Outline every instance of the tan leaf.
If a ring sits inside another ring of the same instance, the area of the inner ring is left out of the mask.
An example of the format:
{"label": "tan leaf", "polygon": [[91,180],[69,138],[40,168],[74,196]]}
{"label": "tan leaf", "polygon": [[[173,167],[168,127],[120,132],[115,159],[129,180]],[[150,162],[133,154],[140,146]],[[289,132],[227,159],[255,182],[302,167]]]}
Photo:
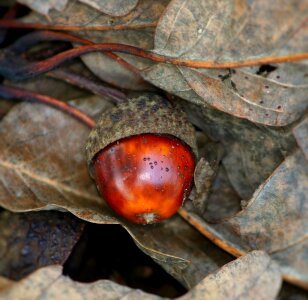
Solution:
{"label": "tan leaf", "polygon": [[[78,217],[89,222],[101,224],[120,224],[126,228],[133,238],[140,249],[149,255],[177,278],[186,286],[190,287],[194,285],[210,272],[231,260],[230,256],[203,239],[203,237],[178,217],[174,218],[156,226],[138,226],[124,222],[116,217],[98,194],[94,183],[88,174],[84,151],[85,143],[89,130],[70,116],[44,105],[23,103],[14,107],[1,123],[0,132],[0,205],[11,211],[18,212],[52,209],[69,211]],[[98,103],[83,99],[81,108],[86,112],[92,114],[97,111],[97,107],[105,107],[102,100]],[[189,255],[194,252],[193,258]]]}
{"label": "tan leaf", "polygon": [[137,6],[138,0],[115,0],[111,1],[105,0],[78,0],[106,14],[114,16],[122,16],[126,15]]}
{"label": "tan leaf", "polygon": [[[307,51],[307,33],[304,24],[308,9],[307,2],[299,0],[285,1],[283,5],[278,1],[268,1],[264,0],[256,2],[238,1],[195,1],[173,0],[162,15],[156,30],[154,51],[167,56],[195,60],[220,62],[231,61],[243,61],[257,57],[282,55]],[[304,110],[308,108],[307,94],[308,84],[306,74],[308,66],[304,63],[291,63],[286,65],[264,66],[253,68],[243,68],[232,72],[221,70],[199,70],[162,64],[156,65],[144,71],[144,78],[160,88],[201,106],[208,106],[240,118],[244,118],[256,123],[273,126],[285,126],[300,118]]]}
{"label": "tan leaf", "polygon": [[[124,16],[115,18],[106,14],[102,14],[95,9],[76,1],[67,6],[65,10],[60,13],[56,11],[51,11],[49,15],[49,20],[36,13],[32,13],[23,19],[24,22],[48,24],[53,25],[76,26],[82,26],[83,30],[74,31],[73,34],[78,35],[94,42],[111,42],[127,44],[147,49],[154,48],[154,28],[160,16],[164,10],[169,0],[151,1],[153,0],[140,0],[135,8],[128,14]],[[151,89],[151,86],[132,70],[123,66],[109,57],[101,53],[92,53],[82,56],[83,61],[92,72],[105,81],[121,88],[136,90],[140,90]],[[149,66],[150,62],[130,55],[118,54],[135,68],[143,68]],[[103,31],[98,28],[104,26],[110,28],[120,26],[129,27],[132,29]],[[108,1],[112,6],[114,1]]]}
{"label": "tan leaf", "polygon": [[254,249],[259,249],[268,252],[281,266],[284,278],[295,284],[306,288],[308,287],[307,242],[308,233],[307,228],[308,204],[308,167],[303,154],[298,148],[293,154],[287,157],[285,161],[281,164],[265,183],[261,185],[247,205],[243,210],[234,216],[221,220],[215,224],[210,224],[191,212],[189,215],[200,225],[199,229],[212,240],[228,251],[236,255],[240,255]]}
{"label": "tan leaf", "polygon": [[18,0],[18,2],[28,6],[35,11],[41,14],[46,15],[49,13],[49,10],[54,9],[60,11],[62,11],[65,7],[68,1],[69,0]]}
{"label": "tan leaf", "polygon": [[275,300],[281,285],[281,277],[279,269],[276,263],[272,261],[268,255],[261,251],[254,251],[238,259],[229,263],[214,273],[208,276],[199,284],[187,294],[179,298],[180,300],[193,299],[215,299],[219,300],[228,299],[262,299],[266,300],[271,299]]}
{"label": "tan leaf", "polygon": [[32,299],[34,300],[43,298],[48,299],[88,299],[105,299],[107,300],[123,298],[130,299],[163,299],[157,296],[148,294],[141,291],[122,286],[111,281],[106,280],[102,280],[92,283],[86,283],[74,282],[68,277],[62,275],[62,267],[54,265],[40,269],[30,275],[24,279],[1,290],[0,291],[0,297],[5,300],[8,299],[25,300]]}
{"label": "tan leaf", "polygon": [[301,121],[293,130],[293,133],[299,146],[303,152],[307,160],[308,160],[308,117],[307,117]]}
{"label": "tan leaf", "polygon": [[[226,265],[216,272],[207,277],[187,294],[177,299],[181,300],[190,299],[194,300],[203,299],[248,299],[252,297],[257,300],[262,299],[274,299],[278,292],[281,284],[281,278],[279,270],[276,264],[262,251],[256,251]],[[40,299],[43,295],[45,299],[97,299],[97,297],[104,299],[163,299],[163,298],[137,290],[122,286],[107,280],[102,280],[88,284],[76,282],[67,277],[61,275],[62,271],[61,267],[57,266],[49,266],[36,271],[26,278],[1,290],[0,295],[2,299],[14,299],[18,300],[27,299]]]}
{"label": "tan leaf", "polygon": [[261,0],[256,2],[238,1],[222,1],[194,0],[190,1],[180,0],[172,0],[159,22],[155,37],[155,51],[163,55],[186,58],[196,60],[208,60],[220,62],[225,61],[234,61],[271,55],[284,54],[292,52],[305,52],[308,45],[304,41],[292,44],[292,39],[297,41],[297,36],[303,34],[308,35],[303,25],[308,11],[307,1],[295,0],[282,2],[278,0],[272,1]]}

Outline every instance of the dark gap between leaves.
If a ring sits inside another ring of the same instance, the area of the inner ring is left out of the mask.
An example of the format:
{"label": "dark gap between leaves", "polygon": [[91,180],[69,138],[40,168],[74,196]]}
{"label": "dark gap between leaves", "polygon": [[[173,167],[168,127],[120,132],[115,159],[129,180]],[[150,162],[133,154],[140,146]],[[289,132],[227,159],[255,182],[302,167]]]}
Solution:
{"label": "dark gap between leaves", "polygon": [[[26,34],[34,30],[28,29],[5,29],[1,28],[0,31],[0,48],[4,48],[8,46],[14,42],[16,40]],[[17,9],[17,13],[16,18],[20,18],[30,13],[30,9],[25,6],[23,6],[19,4]],[[2,6],[0,4],[0,19],[4,16],[8,9],[8,7]]]}
{"label": "dark gap between leaves", "polygon": [[278,67],[271,65],[261,65],[256,73],[258,75],[262,75],[260,76],[266,77],[272,72],[276,70]]}
{"label": "dark gap between leaves", "polygon": [[184,287],[148,256],[143,253],[135,244],[130,236],[123,228],[118,225],[105,225],[87,224],[83,235],[75,247],[70,256],[64,265],[63,274],[68,276],[74,280],[82,282],[91,282],[102,279],[108,279],[123,285],[138,289],[164,297],[174,298],[182,295],[187,291]]}

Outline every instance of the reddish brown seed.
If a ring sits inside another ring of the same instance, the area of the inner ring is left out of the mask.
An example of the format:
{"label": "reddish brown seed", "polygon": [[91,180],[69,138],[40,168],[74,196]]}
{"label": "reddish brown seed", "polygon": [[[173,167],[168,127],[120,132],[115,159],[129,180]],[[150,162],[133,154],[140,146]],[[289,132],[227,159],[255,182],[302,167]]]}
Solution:
{"label": "reddish brown seed", "polygon": [[125,138],[110,145],[99,152],[95,159],[94,168],[96,183],[101,194],[112,209],[122,217],[138,224],[146,224],[159,222],[175,214],[185,199],[191,187],[195,165],[194,155],[188,146],[176,138],[169,136],[164,136],[152,134],[142,134]]}

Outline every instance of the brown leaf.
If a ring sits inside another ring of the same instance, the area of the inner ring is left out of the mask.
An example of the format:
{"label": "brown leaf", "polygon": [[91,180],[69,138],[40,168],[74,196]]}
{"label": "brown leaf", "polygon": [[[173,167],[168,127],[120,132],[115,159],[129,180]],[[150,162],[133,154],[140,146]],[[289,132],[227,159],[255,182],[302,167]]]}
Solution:
{"label": "brown leaf", "polygon": [[[52,11],[49,16],[50,22],[38,14],[33,13],[23,19],[24,22],[39,23],[55,25],[82,26],[83,30],[75,31],[73,33],[94,42],[111,42],[127,44],[140,47],[146,49],[150,49],[154,47],[154,27],[158,19],[162,13],[169,0],[152,1],[150,0],[140,0],[134,10],[130,13],[122,17],[115,18],[105,14],[102,14],[95,9],[76,1],[67,7],[63,12],[59,13]],[[98,53],[92,53],[82,56],[82,59],[89,69],[100,78],[105,81],[121,88],[136,90],[141,90],[153,88],[143,80],[135,71],[125,67],[104,54]],[[120,54],[118,55],[123,58],[135,68],[143,68],[149,66],[150,62],[130,55]],[[129,27],[132,29],[122,30],[111,30],[117,26]],[[106,26],[111,29],[110,31],[100,30],[101,26]],[[109,1],[112,5],[115,1]]]}
{"label": "brown leaf", "polygon": [[254,251],[244,256],[229,263],[214,273],[208,276],[199,284],[187,294],[179,298],[180,300],[193,299],[260,299],[275,299],[279,291],[281,284],[281,277],[279,269],[275,262],[272,261],[268,255],[261,251]]}
{"label": "brown leaf", "polygon": [[194,286],[203,278],[210,273],[216,270],[223,265],[232,260],[232,256],[223,251],[202,236],[182,219],[178,215],[163,223],[150,226],[135,226],[127,223],[125,226],[135,240],[137,246],[144,252],[149,255],[169,273],[181,282],[185,287],[190,288]]}
{"label": "brown leaf", "polygon": [[67,214],[56,212],[38,212],[23,214],[15,214],[5,211],[0,214],[0,226],[1,230],[0,235],[0,253],[1,257],[0,266],[0,273],[1,275],[14,280],[18,280],[24,277],[40,267],[55,264],[63,264],[67,259],[76,243],[79,239],[83,231],[84,223],[73,217]]}
{"label": "brown leaf", "polygon": [[18,2],[28,6],[35,11],[36,11],[41,14],[46,15],[48,14],[50,9],[54,9],[60,11],[62,11],[65,7],[68,1],[69,0],[18,0]]}
{"label": "brown leaf", "polygon": [[294,283],[307,288],[308,284],[307,262],[307,242],[308,190],[308,170],[305,158],[301,151],[298,149],[283,162],[266,182],[261,185],[247,205],[241,212],[230,218],[221,220],[216,224],[210,224],[204,221],[199,217],[191,213],[191,215],[200,226],[204,228],[208,235],[225,249],[237,255],[243,253],[256,249],[261,249],[271,254],[281,265],[284,277]]}
{"label": "brown leaf", "polygon": [[209,60],[218,62],[242,60],[270,55],[284,54],[292,52],[305,52],[307,45],[304,41],[297,43],[298,35],[307,36],[304,23],[308,10],[307,2],[299,0],[286,1],[282,3],[278,0],[272,1],[261,0],[256,2],[238,1],[220,1],[194,0],[190,1],[180,0],[173,0],[169,5],[159,21],[155,37],[155,52],[168,56],[186,58],[196,60]]}
{"label": "brown leaf", "polygon": [[[194,60],[222,62],[227,61],[240,61],[263,56],[303,52],[307,50],[306,38],[307,34],[304,24],[305,15],[308,10],[307,4],[299,0],[286,1],[283,6],[276,1],[261,1],[249,3],[245,1],[194,1],[174,0],[169,5],[160,19],[155,36],[155,52],[163,55]],[[161,64],[156,65],[144,71],[144,78],[160,88],[201,106],[209,106],[240,118],[248,119],[256,123],[273,126],[285,126],[300,118],[304,110],[308,108],[308,104],[306,95],[308,87],[306,74],[307,66],[303,63],[292,63],[279,66],[262,66],[258,68],[244,68],[231,72],[220,70],[198,70]]]}
{"label": "brown leaf", "polygon": [[68,277],[62,275],[62,267],[54,265],[40,269],[30,275],[24,279],[0,291],[0,295],[1,299],[12,299],[21,300],[32,299],[34,300],[43,298],[48,299],[98,299],[102,299],[107,300],[124,298],[129,299],[163,299],[160,297],[145,293],[139,290],[134,290],[130,288],[122,286],[111,281],[106,280],[102,280],[92,283],[85,284],[87,283],[74,282]]}
{"label": "brown leaf", "polygon": [[[253,297],[255,299],[274,299],[278,292],[281,284],[281,279],[279,270],[274,262],[264,253],[260,251],[256,251],[226,265],[216,272],[207,277],[193,289],[185,295],[177,299],[181,300],[190,299],[194,300],[203,299],[247,299]],[[40,269],[26,278],[1,290],[0,295],[3,299],[14,299],[19,300],[29,298],[34,299],[40,299],[43,295],[45,299],[80,299],[97,299],[97,297],[104,299],[116,299],[120,298],[131,299],[165,299],[160,297],[119,285],[107,280],[101,280],[93,283],[87,284],[72,281],[70,278],[61,275],[62,268],[58,266],[51,266]]]}
{"label": "brown leaf", "polygon": [[111,1],[105,0],[78,0],[106,14],[114,16],[122,16],[126,15],[137,6],[138,0],[115,0]]}
{"label": "brown leaf", "polygon": [[[209,106],[213,108],[235,116],[239,118],[247,119],[253,122],[273,126],[285,126],[297,120],[308,107],[308,103],[306,97],[308,86],[306,77],[303,76],[307,66],[297,63],[298,69],[302,70],[303,77],[294,84],[290,81],[282,83],[242,69],[227,74],[226,71],[208,70],[201,71],[188,68],[162,64],[158,64],[143,71],[143,77],[150,82],[155,85],[186,100],[201,106]],[[290,67],[289,74],[296,68],[292,64],[288,64]]]}
{"label": "brown leaf", "polygon": [[[84,147],[88,131],[84,126],[65,114],[52,108],[38,104],[28,104],[24,103],[16,106],[3,120],[0,129],[0,167],[0,204],[7,209],[18,212],[49,209],[68,210],[81,219],[94,223],[103,224],[120,224],[125,227],[132,236],[138,246],[187,286],[193,286],[210,272],[215,270],[223,264],[231,260],[231,257],[204,240],[195,230],[186,224],[183,220],[176,218],[155,226],[135,226],[118,219],[109,209],[103,200],[97,193],[94,182],[89,177],[85,162]],[[83,99],[83,110],[92,114],[97,106],[103,106]],[[194,252],[193,258],[189,255]]]}
{"label": "brown leaf", "polygon": [[[0,131],[1,140],[0,144],[1,152],[0,158],[1,184],[0,200],[2,205],[8,209],[15,211],[26,211],[30,209],[49,208],[62,204],[65,208],[71,201],[83,207],[85,199],[94,207],[99,207],[101,202],[89,177],[86,166],[84,166],[83,147],[75,141],[87,138],[88,130],[72,118],[64,117],[63,113],[39,104],[28,104],[24,103],[14,107],[2,121]],[[72,131],[66,129],[71,127]]]}
{"label": "brown leaf", "polygon": [[307,160],[308,160],[308,117],[307,117],[301,121],[293,130],[293,133],[296,139],[297,143],[303,152]]}
{"label": "brown leaf", "polygon": [[[190,121],[199,128],[203,130],[212,140],[221,142],[225,150],[225,155],[223,158],[223,163],[230,181],[236,191],[243,199],[248,200],[259,186],[267,179],[283,160],[288,153],[292,152],[296,144],[290,128],[271,128],[254,124],[246,120],[236,118],[208,107],[184,102],[183,106],[188,114]],[[185,94],[185,87],[178,81],[174,80],[174,87],[180,90]]]}

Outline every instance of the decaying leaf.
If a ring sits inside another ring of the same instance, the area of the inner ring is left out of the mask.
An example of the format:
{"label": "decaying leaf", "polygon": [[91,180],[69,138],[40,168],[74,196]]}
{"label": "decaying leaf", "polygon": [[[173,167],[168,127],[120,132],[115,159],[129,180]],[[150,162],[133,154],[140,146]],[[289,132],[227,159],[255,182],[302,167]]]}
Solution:
{"label": "decaying leaf", "polygon": [[68,0],[18,0],[18,2],[28,6],[35,11],[36,11],[41,14],[46,15],[49,13],[49,10],[54,9],[60,11],[62,11],[65,7],[67,4]]}
{"label": "decaying leaf", "polygon": [[201,218],[193,214],[192,215],[206,231],[212,239],[216,239],[219,243],[224,244],[223,248],[233,253],[244,253],[256,249],[264,250],[269,253],[281,266],[284,277],[292,282],[304,287],[308,288],[307,241],[308,225],[307,221],[308,207],[308,183],[308,167],[303,153],[298,149],[283,162],[264,184],[259,187],[252,198],[244,209],[236,215],[226,219],[221,220],[215,224],[210,224],[206,222]]}
{"label": "decaying leaf", "polygon": [[123,298],[132,299],[163,299],[157,296],[145,293],[139,290],[134,290],[130,288],[122,286],[111,281],[106,280],[102,280],[89,284],[72,281],[70,278],[62,275],[62,266],[50,266],[38,270],[24,279],[1,290],[0,291],[0,297],[5,300],[12,299],[21,300],[32,299],[34,300],[43,298],[48,299],[98,299],[98,298],[107,300]]}
{"label": "decaying leaf", "polygon": [[127,14],[137,6],[138,0],[115,0],[111,1],[105,0],[79,0],[79,1],[89,5],[90,6],[100,11],[109,15],[116,16],[122,16]]}
{"label": "decaying leaf", "polygon": [[187,294],[180,298],[181,300],[196,299],[275,299],[281,285],[281,277],[279,267],[272,261],[268,255],[261,251],[254,251],[224,266],[219,270],[208,276],[199,284]]}
{"label": "decaying leaf", "polygon": [[[248,200],[257,188],[261,184],[269,177],[278,165],[282,162],[286,155],[292,151],[296,145],[296,142],[289,127],[277,128],[272,128],[265,126],[259,126],[246,120],[240,119],[207,107],[203,107],[185,102],[183,105],[187,112],[191,122],[204,131],[212,140],[220,142],[225,150],[225,155],[223,158],[223,163],[230,181],[237,192],[243,199]],[[180,89],[183,87],[176,84],[176,89]]]}
{"label": "decaying leaf", "polygon": [[[278,1],[260,1],[256,2],[242,1],[194,1],[174,0],[169,5],[160,19],[156,30],[154,51],[163,55],[194,60],[222,62],[229,61],[239,61],[264,56],[278,55],[303,52],[307,51],[307,46],[305,42],[307,35],[304,24],[305,16],[308,11],[308,4],[299,0],[286,1],[283,5]],[[267,69],[276,70],[276,74],[269,77],[265,66],[258,68],[243,68],[236,71],[208,70],[198,70],[161,64],[156,65],[146,70],[143,77],[160,88],[201,106],[209,106],[240,118],[247,119],[260,124],[275,126],[285,126],[297,120],[308,106],[306,95],[308,86],[305,74],[306,63],[294,63],[283,66],[268,66]],[[173,87],[174,82],[180,82],[185,86],[181,89]]]}
{"label": "decaying leaf", "polygon": [[[49,20],[44,19],[41,15],[33,13],[23,18],[23,22],[40,23],[53,25],[74,26],[82,26],[83,30],[75,31],[73,33],[94,42],[111,42],[127,44],[140,47],[146,49],[150,49],[154,47],[154,27],[167,4],[169,0],[152,1],[150,0],[140,0],[135,8],[128,14],[122,17],[115,18],[105,14],[101,14],[99,11],[81,3],[75,1],[68,5],[64,11],[60,13],[52,11],[49,16]],[[82,56],[82,59],[89,69],[100,78],[118,87],[134,90],[148,90],[153,88],[141,78],[137,70],[151,65],[152,62],[129,55],[117,54],[131,65],[130,67],[124,66],[108,56],[101,53],[92,53]],[[112,30],[114,26],[124,30]],[[110,27],[111,31],[105,31]],[[113,5],[114,1],[109,2]],[[105,26],[105,30],[101,30]]]}
{"label": "decaying leaf", "polygon": [[41,267],[53,264],[63,264],[67,259],[76,243],[79,239],[83,231],[84,223],[70,215],[57,212],[39,212],[15,214],[5,211],[0,214],[0,254],[1,258],[0,263],[0,273],[1,275],[14,280],[19,280],[37,269]]}
{"label": "decaying leaf", "polygon": [[257,2],[241,1],[217,1],[195,0],[191,1],[179,0],[172,0],[159,22],[155,37],[155,51],[161,54],[174,57],[183,57],[195,60],[228,61],[238,61],[252,57],[265,56],[275,54],[285,54],[293,49],[297,53],[307,51],[307,44],[303,41],[292,49],[290,40],[295,39],[305,31],[304,23],[308,10],[307,2],[298,0],[286,1],[270,1],[262,0]]}
{"label": "decaying leaf", "polygon": [[307,117],[301,121],[293,130],[294,135],[299,146],[303,152],[307,160],[308,160],[308,117]]}
{"label": "decaying leaf", "polygon": [[[274,299],[278,293],[281,283],[281,279],[279,268],[264,252],[256,251],[226,265],[216,272],[210,275],[203,280],[193,289],[185,295],[176,299],[183,300],[190,299],[194,300],[203,299],[247,299],[252,297],[257,300],[260,299]],[[61,275],[62,270],[60,266],[51,266],[40,269],[21,281],[9,285],[2,290],[0,288],[0,295],[2,299],[14,299],[18,300],[27,299],[40,299],[43,294],[45,299],[97,299],[97,297],[104,299],[116,299],[120,298],[131,299],[165,299],[160,297],[122,286],[107,280],[102,280],[88,284],[76,282],[67,277]]]}

